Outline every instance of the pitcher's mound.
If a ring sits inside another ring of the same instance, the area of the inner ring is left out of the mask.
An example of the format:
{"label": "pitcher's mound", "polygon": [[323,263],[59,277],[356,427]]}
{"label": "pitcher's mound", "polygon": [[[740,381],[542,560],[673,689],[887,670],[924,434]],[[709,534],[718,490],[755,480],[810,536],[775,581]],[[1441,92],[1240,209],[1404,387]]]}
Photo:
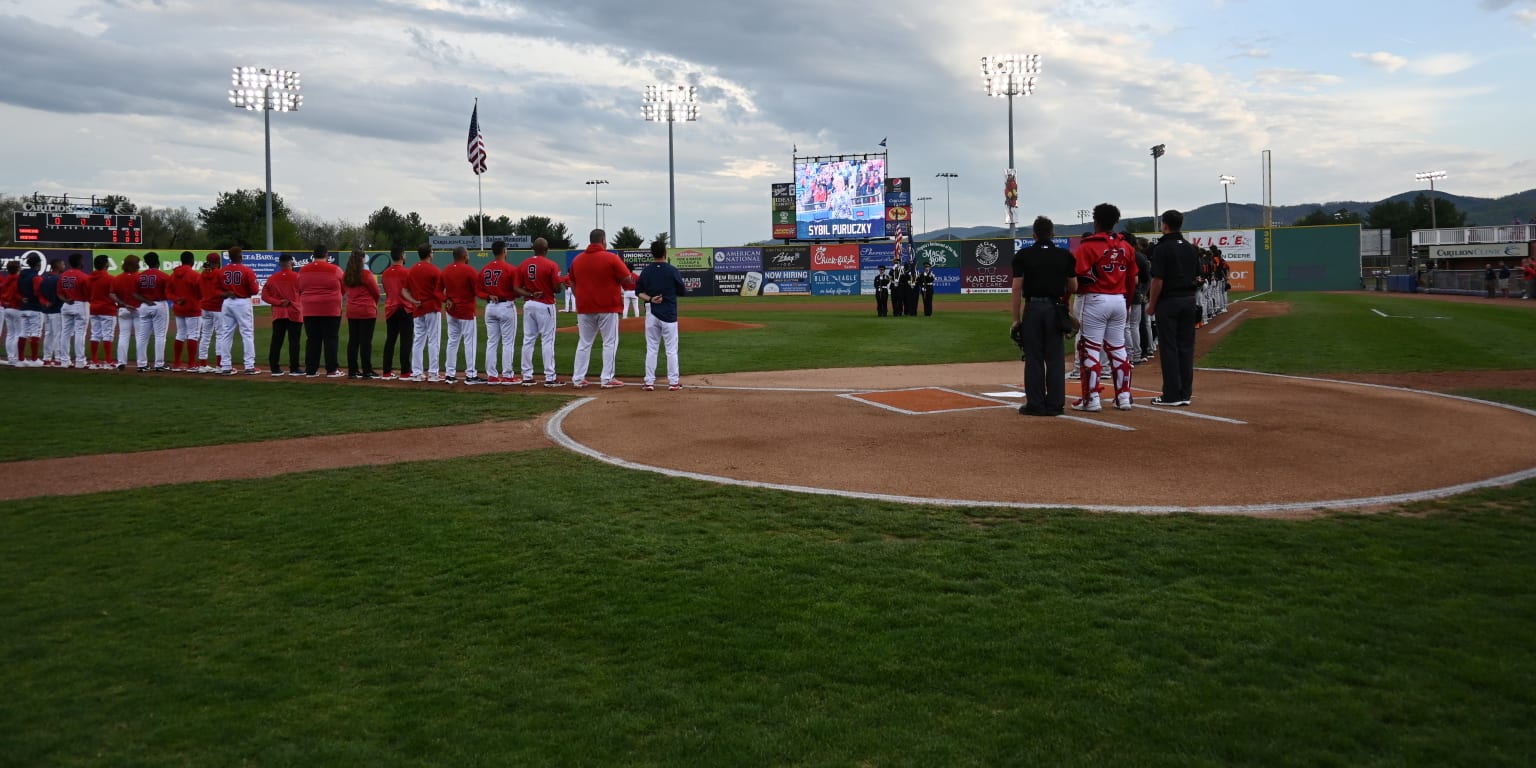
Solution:
{"label": "pitcher's mound", "polygon": [[[761,324],[689,317],[685,315],[678,320],[679,333],[727,331],[763,328]],[[643,332],[645,327],[645,318],[628,318],[620,321],[620,332]],[[559,333],[575,333],[578,329],[574,326],[558,328]]]}

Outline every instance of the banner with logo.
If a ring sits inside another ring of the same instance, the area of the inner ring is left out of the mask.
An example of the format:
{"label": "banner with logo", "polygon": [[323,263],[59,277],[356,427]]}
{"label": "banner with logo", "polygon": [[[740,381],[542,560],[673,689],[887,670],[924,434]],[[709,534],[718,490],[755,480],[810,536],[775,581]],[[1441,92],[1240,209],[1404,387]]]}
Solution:
{"label": "banner with logo", "polygon": [[708,297],[716,295],[713,270],[680,270],[688,297]]}
{"label": "banner with logo", "polygon": [[831,295],[840,296],[856,296],[861,294],[859,269],[851,270],[821,270],[812,272],[812,294],[823,296]]}
{"label": "banner with logo", "polygon": [[771,187],[772,215],[772,238],[785,240],[794,239],[797,233],[796,221],[794,216],[796,203],[795,187],[794,183],[773,183]]}
{"label": "banner with logo", "polygon": [[895,251],[895,243],[874,243],[859,245],[859,268],[873,270],[881,266],[890,267],[894,265]]}
{"label": "banner with logo", "polygon": [[892,237],[898,228],[904,228],[903,237],[909,236],[912,209],[911,182],[910,177],[887,178],[885,187],[887,235]]}
{"label": "banner with logo", "polygon": [[986,269],[996,267],[1010,268],[1012,259],[1011,240],[1003,239],[999,240],[969,240],[961,241],[961,268]]}
{"label": "banner with logo", "polygon": [[744,273],[727,273],[715,272],[713,278],[715,296],[760,296],[763,282],[763,274],[759,271]]}
{"label": "banner with logo", "polygon": [[[627,249],[613,251],[618,255],[635,271],[643,270],[644,266],[652,261],[649,249]],[[515,264],[518,262],[510,262]]]}
{"label": "banner with logo", "polygon": [[[1497,263],[1508,261],[1514,267],[1530,253],[1528,243],[1490,243],[1488,244],[1470,244],[1429,246],[1428,256],[1432,259],[1471,259]],[[1467,265],[1446,265],[1450,268],[1467,268]],[[1471,268],[1481,268],[1483,264],[1475,264]],[[1225,259],[1225,248],[1222,253]]]}
{"label": "banner with logo", "polygon": [[773,239],[784,240],[792,240],[796,238],[798,229],[793,210],[789,211],[774,211],[771,235]]}
{"label": "banner with logo", "polygon": [[[1015,240],[1015,253],[1019,250],[1032,246],[1035,242],[1035,237],[1029,237],[1019,238]],[[1064,249],[1072,250],[1072,243],[1070,238],[1066,237],[1053,237],[1052,240],[1055,245]]]}
{"label": "banner with logo", "polygon": [[916,247],[915,255],[917,267],[932,266],[935,270],[947,268],[953,268],[958,269],[962,267],[960,241],[929,241],[920,243]]}
{"label": "banner with logo", "polygon": [[935,279],[935,294],[962,294],[962,268],[935,268],[933,272]]}
{"label": "banner with logo", "polygon": [[[811,291],[810,277],[811,271],[807,269],[801,270],[772,270],[764,272],[761,290],[761,295],[809,295]],[[742,295],[748,295],[744,286]]]}
{"label": "banner with logo", "polygon": [[762,267],[762,259],[763,249],[759,247],[750,247],[746,248],[714,248],[713,267],[716,272],[743,273],[749,271],[760,271]]}
{"label": "banner with logo", "polygon": [[1204,249],[1214,246],[1220,249],[1222,258],[1230,262],[1237,261],[1252,262],[1256,261],[1256,230],[1219,230],[1192,232],[1185,232],[1186,240],[1197,248]]}
{"label": "banner with logo", "polygon": [[810,245],[811,269],[819,271],[828,270],[856,270],[859,266],[859,246],[855,244],[843,244],[839,245]]}
{"label": "banner with logo", "polygon": [[991,267],[965,267],[960,270],[961,276],[961,293],[968,294],[980,294],[1011,293],[1011,268],[993,266]]}
{"label": "banner with logo", "polygon": [[763,248],[762,255],[764,271],[793,271],[797,270],[806,271],[810,270],[810,254],[809,247],[804,245],[795,245],[791,246],[768,246]]}
{"label": "banner with logo", "polygon": [[[13,261],[18,262],[21,269],[27,269],[26,260],[29,255],[36,255],[41,261],[40,271],[47,271],[51,262],[57,260],[67,262],[68,256],[73,253],[80,253],[86,262],[90,262],[96,252],[90,249],[14,248],[0,248],[0,268]],[[121,256],[114,256],[111,268],[114,272],[120,267]],[[127,251],[105,251],[110,254],[119,253],[125,255],[129,253],[142,254],[143,250],[131,250]],[[91,264],[87,263],[80,268],[88,273],[92,270]],[[162,265],[168,273],[171,267]],[[179,250],[176,254],[179,258]]]}
{"label": "banner with logo", "polygon": [[713,269],[713,248],[692,249],[682,248],[680,249],[668,249],[668,261],[680,270],[690,270]]}

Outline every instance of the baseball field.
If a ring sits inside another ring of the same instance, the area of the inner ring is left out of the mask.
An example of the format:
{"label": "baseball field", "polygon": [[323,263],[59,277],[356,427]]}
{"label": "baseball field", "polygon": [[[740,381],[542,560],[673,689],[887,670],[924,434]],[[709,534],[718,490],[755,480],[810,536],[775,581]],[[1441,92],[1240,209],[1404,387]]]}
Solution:
{"label": "baseball field", "polygon": [[[1023,377],[1007,335],[1007,302],[975,298],[942,300],[934,317],[875,318],[871,301],[683,299],[682,316],[708,322],[682,334],[683,392],[611,392],[1,368],[0,539],[0,766],[187,765],[1528,766],[1536,757],[1536,479],[1536,455],[1536,303],[1353,294],[1269,294],[1238,304],[1204,332],[1194,418],[1143,408],[1086,419],[1025,419],[994,397]],[[619,346],[619,377],[637,380],[644,341],[631,331]],[[871,406],[883,394],[930,391],[897,408]],[[560,333],[559,374],[568,377],[575,335]],[[1104,508],[1220,510],[1224,513],[1114,514]],[[1309,508],[1308,500],[1377,499],[1364,507]],[[921,397],[995,400],[925,410]],[[1138,386],[1156,386],[1156,364],[1137,368]]]}

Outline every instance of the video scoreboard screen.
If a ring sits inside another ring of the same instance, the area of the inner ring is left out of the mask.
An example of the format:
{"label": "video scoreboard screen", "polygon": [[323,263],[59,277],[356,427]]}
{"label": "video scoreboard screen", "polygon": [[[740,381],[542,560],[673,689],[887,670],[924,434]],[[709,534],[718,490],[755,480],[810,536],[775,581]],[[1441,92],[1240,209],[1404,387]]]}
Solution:
{"label": "video scoreboard screen", "polygon": [[886,207],[885,203],[886,159],[883,155],[853,157],[799,158],[795,168],[795,205],[797,240],[871,239],[885,237]]}
{"label": "video scoreboard screen", "polygon": [[30,212],[16,211],[14,215],[14,240],[18,243],[70,243],[108,245],[138,245],[143,243],[142,216],[136,215],[72,212]]}

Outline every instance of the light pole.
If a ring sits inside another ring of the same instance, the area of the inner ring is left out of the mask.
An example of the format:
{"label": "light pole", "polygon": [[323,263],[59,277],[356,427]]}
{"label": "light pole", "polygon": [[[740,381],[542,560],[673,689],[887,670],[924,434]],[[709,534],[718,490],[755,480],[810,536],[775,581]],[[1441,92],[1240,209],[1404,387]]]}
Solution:
{"label": "light pole", "polygon": [[924,234],[928,231],[926,219],[926,202],[933,199],[931,196],[922,196],[916,199],[918,202],[922,203],[923,227]]}
{"label": "light pole", "polygon": [[[950,172],[941,172],[936,174],[936,178],[944,178],[946,185],[946,230],[952,230],[952,198],[950,190],[950,184],[952,179],[959,177],[958,173]],[[948,233],[953,240],[953,231]]]}
{"label": "light pole", "polygon": [[1084,225],[1086,222],[1086,218],[1091,214],[1091,210],[1087,209],[1080,209],[1076,212],[1080,219],[1080,225]]}
{"label": "light pole", "polygon": [[1227,175],[1220,175],[1219,180],[1223,186],[1224,200],[1224,206],[1226,222],[1226,228],[1230,230],[1232,226],[1231,222],[1230,213],[1229,190],[1231,185],[1235,184],[1236,180],[1235,176]]}
{"label": "light pole", "polygon": [[1416,180],[1429,182],[1431,194],[1429,200],[1432,222],[1432,229],[1438,229],[1436,215],[1436,209],[1434,193],[1435,189],[1435,181],[1446,178],[1447,174],[1444,170],[1438,171],[1423,172],[1415,174]]}
{"label": "light pole", "polygon": [[676,243],[675,197],[675,170],[673,144],[673,123],[679,120],[694,121],[698,120],[697,88],[693,86],[671,86],[654,85],[646,87],[642,102],[642,113],[645,120],[651,122],[666,122],[668,126],[669,220],[669,243]]}
{"label": "light pole", "polygon": [[[1040,56],[1035,54],[1022,55],[1016,54],[982,57],[980,66],[986,93],[994,97],[1006,97],[1008,101],[1008,171],[1011,175],[1014,171],[1013,99],[1017,95],[1027,96],[1033,93],[1040,70]],[[1009,236],[1011,241],[1016,235],[1016,218],[1015,207],[1009,207]]]}
{"label": "light pole", "polygon": [[268,251],[274,250],[272,203],[270,122],[271,111],[288,112],[297,111],[303,102],[303,96],[298,93],[301,87],[299,73],[295,71],[267,68],[245,67],[233,67],[232,88],[229,92],[229,101],[234,107],[251,111],[259,110],[264,111],[265,141],[266,191],[265,199],[266,247]]}
{"label": "light pole", "polygon": [[708,222],[700,218],[697,222],[699,226],[699,247],[702,248],[704,244],[704,224]]}
{"label": "light pole", "polygon": [[607,209],[613,207],[613,203],[601,202],[597,204],[600,209],[602,209],[601,221],[599,227],[606,230],[606,215]]}
{"label": "light pole", "polygon": [[1161,144],[1151,147],[1151,154],[1154,160],[1154,212],[1152,224],[1155,232],[1157,228],[1160,212],[1158,197],[1158,159],[1165,154],[1165,144]]}
{"label": "light pole", "polygon": [[606,185],[611,183],[607,180],[601,179],[592,179],[585,182],[586,185],[593,186],[594,192],[594,228],[600,228],[600,204],[598,201],[598,191],[601,185]]}

